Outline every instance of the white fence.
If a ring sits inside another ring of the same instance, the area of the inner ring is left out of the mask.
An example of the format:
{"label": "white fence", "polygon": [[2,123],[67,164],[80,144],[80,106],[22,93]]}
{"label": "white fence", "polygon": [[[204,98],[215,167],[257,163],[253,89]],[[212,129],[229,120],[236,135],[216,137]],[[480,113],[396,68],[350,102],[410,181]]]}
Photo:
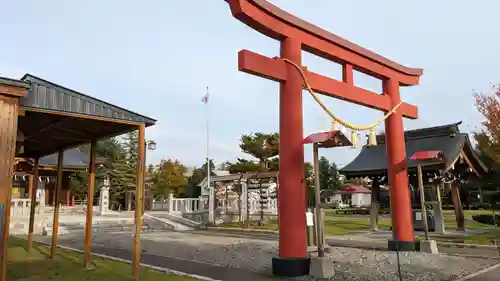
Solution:
{"label": "white fence", "polygon": [[[11,201],[11,218],[29,218],[31,205],[31,199],[25,198],[13,198]],[[74,214],[85,213],[87,208],[86,202],[82,201],[76,201],[74,206],[68,206],[61,204],[60,213],[63,214]],[[47,206],[39,204],[39,200],[37,200],[37,205],[35,208],[35,215],[37,216],[43,214],[49,214],[53,212],[54,208],[53,206]],[[94,213],[99,211],[99,206],[93,206]]]}
{"label": "white fence", "polygon": [[[176,198],[172,195],[167,199],[159,200],[155,200],[152,205],[152,210],[163,210],[173,214],[178,214],[201,213],[209,211],[208,206],[209,206],[208,197],[190,198]],[[261,212],[261,208],[267,214],[277,214],[277,199],[263,199],[262,206],[261,203],[260,198],[251,198],[247,201],[250,214],[256,214]],[[225,198],[216,200],[216,208],[221,213],[239,213],[240,209],[246,211],[244,207],[244,201],[237,198],[228,198],[227,203]]]}
{"label": "white fence", "polygon": [[[29,217],[30,213],[31,203],[31,199],[23,199],[13,198],[11,201],[11,217],[15,218],[18,217]],[[40,211],[40,206],[36,206],[35,210],[35,214],[39,215]]]}

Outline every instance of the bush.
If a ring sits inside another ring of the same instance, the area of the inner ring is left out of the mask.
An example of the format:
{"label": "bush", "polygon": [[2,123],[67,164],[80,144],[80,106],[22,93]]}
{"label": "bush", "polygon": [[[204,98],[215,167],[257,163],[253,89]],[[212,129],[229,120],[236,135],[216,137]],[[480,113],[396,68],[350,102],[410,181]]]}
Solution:
{"label": "bush", "polygon": [[[480,215],[475,215],[472,217],[474,221],[481,223],[490,225],[494,225],[493,215],[491,214],[478,214]],[[496,223],[497,226],[500,226],[500,215],[495,215]]]}

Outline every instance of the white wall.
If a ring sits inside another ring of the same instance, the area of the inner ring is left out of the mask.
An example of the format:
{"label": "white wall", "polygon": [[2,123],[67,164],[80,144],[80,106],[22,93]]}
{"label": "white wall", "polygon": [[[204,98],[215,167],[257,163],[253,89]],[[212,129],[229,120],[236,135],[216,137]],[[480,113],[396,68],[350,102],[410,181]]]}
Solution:
{"label": "white wall", "polygon": [[339,194],[337,194],[332,196],[324,199],[326,199],[326,202],[324,203],[331,203],[340,202],[341,200],[341,195]]}
{"label": "white wall", "polygon": [[354,207],[369,206],[371,203],[371,194],[359,193],[354,193],[356,194],[352,194],[352,204]]}
{"label": "white wall", "polygon": [[[357,193],[351,195],[353,208],[354,207],[369,206],[371,203],[371,194]],[[326,199],[326,203],[332,203],[339,202],[343,199],[342,198],[340,194],[337,194]],[[346,203],[348,202],[344,202],[342,203]]]}

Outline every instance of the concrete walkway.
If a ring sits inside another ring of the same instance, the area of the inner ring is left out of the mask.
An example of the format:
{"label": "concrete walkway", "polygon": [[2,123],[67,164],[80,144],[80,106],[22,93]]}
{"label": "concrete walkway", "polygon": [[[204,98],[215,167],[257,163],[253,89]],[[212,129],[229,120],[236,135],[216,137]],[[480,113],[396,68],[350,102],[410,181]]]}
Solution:
{"label": "concrete walkway", "polygon": [[[226,281],[276,281],[276,277],[266,276],[261,274],[240,269],[218,266],[212,264],[196,262],[194,261],[141,253],[141,263],[149,265],[177,271],[189,274],[207,277],[217,280]],[[92,252],[98,254],[109,256],[125,260],[131,261],[132,257],[132,252],[128,250],[112,248],[94,244],[92,247]],[[74,249],[83,250],[83,246],[81,241],[64,240],[60,239],[58,243],[62,246],[69,247]],[[46,244],[50,244],[50,237],[37,237],[35,241]],[[284,281],[288,279],[280,279]]]}
{"label": "concrete walkway", "polygon": [[[366,236],[361,235],[331,236],[326,237],[326,242],[329,246],[336,247],[354,248],[370,250],[388,251],[388,244],[386,239],[387,233],[382,232]],[[500,260],[500,247],[477,245],[479,246],[450,243],[438,242],[438,246],[440,253],[445,254],[456,255],[468,257],[485,257]],[[274,241],[278,239],[278,233],[274,231],[264,231],[260,230],[254,231],[236,229],[222,228],[210,228],[206,230],[198,230],[191,232],[193,233],[219,236],[234,237],[248,238]]]}
{"label": "concrete walkway", "polygon": [[465,277],[455,281],[495,281],[500,280],[500,263],[480,271],[467,277]]}

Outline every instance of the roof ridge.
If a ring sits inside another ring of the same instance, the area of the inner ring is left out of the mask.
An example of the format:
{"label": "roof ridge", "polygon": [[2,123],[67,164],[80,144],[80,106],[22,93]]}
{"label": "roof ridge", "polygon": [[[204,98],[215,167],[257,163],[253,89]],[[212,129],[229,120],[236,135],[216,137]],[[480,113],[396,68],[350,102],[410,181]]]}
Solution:
{"label": "roof ridge", "polygon": [[61,85],[28,73],[26,73],[20,80],[20,81],[27,82],[34,82],[29,79],[31,78],[56,87],[72,92],[72,93],[80,95],[84,97],[89,98],[94,100],[116,108],[141,117],[147,119],[151,120],[154,124],[158,121],[157,120],[147,116],[143,115],[122,107],[116,105],[111,103],[89,95],[83,93],[78,91]]}
{"label": "roof ridge", "polygon": [[[404,133],[405,140],[414,139],[419,139],[436,137],[445,136],[449,136],[449,135],[461,133],[458,126],[463,123],[460,120],[459,122],[443,125],[431,127],[422,128],[409,130],[405,130]],[[377,142],[381,143],[385,143],[385,133],[377,135]]]}

